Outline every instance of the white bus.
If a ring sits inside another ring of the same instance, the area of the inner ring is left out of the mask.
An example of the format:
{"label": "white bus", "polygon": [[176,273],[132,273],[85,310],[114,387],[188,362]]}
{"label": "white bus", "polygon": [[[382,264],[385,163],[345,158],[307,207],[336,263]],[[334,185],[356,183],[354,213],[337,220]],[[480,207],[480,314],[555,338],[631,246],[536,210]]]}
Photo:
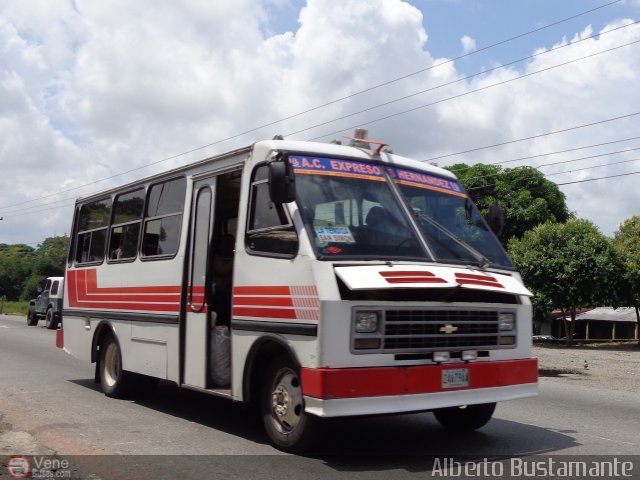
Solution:
{"label": "white bus", "polygon": [[178,386],[257,405],[261,410],[265,429],[274,446],[290,452],[307,448],[323,418],[421,411],[432,411],[443,427],[461,430],[476,429],[489,422],[497,402],[537,394],[537,361],[531,353],[531,297],[500,244],[452,172],[369,147],[272,139],[77,200],[67,264],[62,336],[66,352],[96,364],[96,378],[106,395],[118,398],[150,391],[160,378],[175,382]]}

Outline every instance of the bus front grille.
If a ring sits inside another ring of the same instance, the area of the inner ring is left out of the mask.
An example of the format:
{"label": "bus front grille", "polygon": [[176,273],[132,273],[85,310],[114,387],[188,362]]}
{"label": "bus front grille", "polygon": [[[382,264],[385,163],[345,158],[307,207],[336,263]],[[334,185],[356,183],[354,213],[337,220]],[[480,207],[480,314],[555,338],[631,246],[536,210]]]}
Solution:
{"label": "bus front grille", "polygon": [[446,350],[456,350],[486,348],[499,348],[499,329],[498,312],[489,310],[452,310],[438,309],[436,310],[387,310],[384,315],[383,338],[382,350],[386,352],[411,351]]}

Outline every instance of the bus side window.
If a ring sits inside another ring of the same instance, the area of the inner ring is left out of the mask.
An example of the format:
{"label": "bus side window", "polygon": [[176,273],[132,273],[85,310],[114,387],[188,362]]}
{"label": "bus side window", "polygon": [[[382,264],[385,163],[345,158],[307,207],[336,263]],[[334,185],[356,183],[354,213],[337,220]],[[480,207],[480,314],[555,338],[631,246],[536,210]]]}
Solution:
{"label": "bus side window", "polygon": [[298,237],[283,205],[275,204],[270,200],[268,189],[268,165],[261,165],[254,170],[251,187],[249,206],[249,212],[246,236],[246,245],[249,253],[291,257],[296,255],[298,248]]}
{"label": "bus side window", "polygon": [[76,263],[80,264],[89,263],[98,263],[102,262],[105,256],[107,229],[111,214],[111,199],[105,199],[82,205],[79,212],[78,225],[78,231],[76,239]]}
{"label": "bus side window", "polygon": [[143,213],[144,201],[144,189],[138,189],[138,190],[116,196],[113,208],[114,213],[109,244],[109,260],[134,260],[137,254],[140,229],[140,225]]}
{"label": "bus side window", "polygon": [[183,216],[186,188],[186,180],[183,176],[172,180],[150,186],[147,202],[142,243],[142,257],[173,256],[178,252]]}

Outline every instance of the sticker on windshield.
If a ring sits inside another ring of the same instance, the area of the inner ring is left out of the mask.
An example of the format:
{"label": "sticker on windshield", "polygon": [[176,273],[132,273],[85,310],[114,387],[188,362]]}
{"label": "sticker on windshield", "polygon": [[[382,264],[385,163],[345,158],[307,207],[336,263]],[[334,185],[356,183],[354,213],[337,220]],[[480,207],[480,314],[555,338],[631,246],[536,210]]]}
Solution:
{"label": "sticker on windshield", "polygon": [[378,181],[385,181],[384,171],[380,166],[363,162],[317,157],[311,157],[291,155],[288,160],[297,174],[325,175],[364,179]]}
{"label": "sticker on windshield", "polygon": [[314,226],[314,228],[318,241],[324,243],[341,243],[352,244],[356,242],[349,228],[348,227],[332,226],[331,227],[325,226]]}
{"label": "sticker on windshield", "polygon": [[466,198],[467,196],[460,184],[456,181],[443,178],[414,171],[395,168],[389,168],[389,174],[398,184],[440,191],[449,194]]}

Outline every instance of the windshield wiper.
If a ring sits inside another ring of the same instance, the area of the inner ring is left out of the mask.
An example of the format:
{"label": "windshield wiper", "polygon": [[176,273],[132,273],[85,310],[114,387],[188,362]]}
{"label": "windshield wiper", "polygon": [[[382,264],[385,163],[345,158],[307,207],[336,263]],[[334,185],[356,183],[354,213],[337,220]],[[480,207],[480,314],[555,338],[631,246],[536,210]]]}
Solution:
{"label": "windshield wiper", "polygon": [[480,268],[486,268],[490,264],[490,260],[475,249],[463,240],[458,237],[444,226],[434,219],[421,212],[414,212],[416,216],[432,225],[454,241],[465,250],[477,261]]}

